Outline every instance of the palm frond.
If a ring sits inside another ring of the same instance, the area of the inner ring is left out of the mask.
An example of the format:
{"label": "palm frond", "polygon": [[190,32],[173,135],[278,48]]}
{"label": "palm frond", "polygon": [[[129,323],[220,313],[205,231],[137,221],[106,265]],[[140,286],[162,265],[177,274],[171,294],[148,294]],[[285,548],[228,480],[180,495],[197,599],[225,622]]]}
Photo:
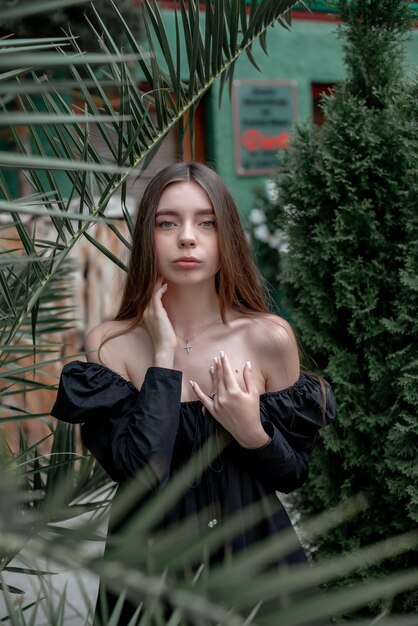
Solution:
{"label": "palm frond", "polygon": [[[283,571],[268,567],[280,556],[291,553],[295,548],[294,532],[271,538],[215,567],[209,565],[209,555],[230,540],[244,523],[248,528],[263,515],[261,506],[252,505],[252,511],[241,512],[227,523],[207,532],[198,541],[193,530],[197,520],[188,519],[159,533],[143,521],[143,508],[137,510],[127,531],[120,535],[108,537],[109,551],[102,557],[93,556],[84,548],[86,540],[97,542],[104,509],[109,503],[108,496],[92,498],[86,484],[71,501],[71,465],[51,465],[49,476],[59,470],[66,495],[52,491],[47,499],[26,499],[26,493],[12,481],[13,474],[3,474],[0,486],[0,496],[14,492],[14,502],[21,496],[27,511],[24,516],[2,513],[2,546],[8,550],[7,564],[4,568],[4,583],[13,568],[12,557],[24,544],[26,559],[34,562],[45,554],[54,564],[55,569],[82,568],[97,575],[123,600],[125,595],[138,605],[139,623],[144,626],[164,613],[164,606],[169,603],[180,624],[187,616],[187,623],[211,626],[221,623],[232,626],[272,626],[283,623],[293,626],[308,626],[314,619],[323,620],[366,605],[372,599],[377,601],[414,587],[418,579],[418,571],[413,568],[384,579],[369,580],[360,586],[349,586],[343,591],[318,594],[311,591],[320,583],[416,548],[418,540],[417,533],[409,533],[308,568],[297,564],[289,566]],[[369,503],[361,496],[305,524],[305,529],[311,540],[362,511]],[[177,478],[166,486],[164,492],[151,495],[150,510],[159,511],[159,516],[167,513],[181,492]],[[113,503],[116,515],[123,517],[143,491],[144,482],[136,480],[125,487],[122,498]],[[48,522],[54,516],[54,520],[70,520],[75,515],[89,510],[100,514],[70,527]],[[57,440],[57,449],[71,449],[72,433],[63,431],[61,441]],[[189,462],[187,479],[195,473],[202,461],[195,458]],[[187,540],[191,548],[182,560],[178,559]],[[41,492],[48,487],[42,476],[38,486]],[[408,626],[413,616],[401,616]],[[21,589],[16,586],[6,593],[18,593]],[[196,565],[203,557],[204,566],[196,570]],[[141,544],[141,550],[132,550],[132,546]],[[303,593],[303,602],[293,601]],[[13,613],[12,603],[8,603],[8,612]],[[26,576],[24,568],[15,572]],[[395,623],[388,615],[387,625]],[[42,582],[43,596],[48,591]]]}

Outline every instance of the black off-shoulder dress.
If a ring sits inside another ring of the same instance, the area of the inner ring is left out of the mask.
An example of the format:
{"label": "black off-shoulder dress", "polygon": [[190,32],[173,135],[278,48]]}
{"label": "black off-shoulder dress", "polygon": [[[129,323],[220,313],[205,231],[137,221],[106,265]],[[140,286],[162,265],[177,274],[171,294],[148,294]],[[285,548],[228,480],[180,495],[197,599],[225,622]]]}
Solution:
{"label": "black off-shoulder dress", "polygon": [[[181,402],[182,371],[150,366],[140,390],[107,367],[94,363],[75,361],[63,367],[56,401],[50,414],[66,422],[81,423],[82,441],[115,482],[123,483],[147,466],[155,469],[157,487],[163,488],[167,480],[180,469],[211,435],[224,430],[198,401]],[[275,491],[289,493],[302,485],[308,476],[308,459],[317,439],[320,428],[335,419],[335,402],[330,386],[326,383],[326,408],[318,377],[303,372],[295,384],[283,390],[263,393],[260,397],[260,415],[263,426],[272,441],[259,450],[243,449],[232,437],[198,480],[192,484],[162,523],[168,525],[195,513],[208,510],[208,527],[257,501],[265,501],[268,514],[260,523],[237,536],[228,549],[235,552],[292,525],[283,507],[270,507],[271,495]],[[304,552],[302,548],[286,558],[288,562],[305,560]],[[130,612],[126,606],[126,624]]]}

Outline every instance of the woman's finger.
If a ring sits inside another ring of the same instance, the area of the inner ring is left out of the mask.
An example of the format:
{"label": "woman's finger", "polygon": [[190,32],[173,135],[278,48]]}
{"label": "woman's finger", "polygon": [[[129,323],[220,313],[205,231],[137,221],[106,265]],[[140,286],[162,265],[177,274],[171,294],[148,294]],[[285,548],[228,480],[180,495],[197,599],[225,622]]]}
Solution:
{"label": "woman's finger", "polygon": [[218,363],[219,360],[218,357],[213,357],[212,366],[211,364],[210,371],[212,376],[215,383],[217,384],[219,380],[220,373]]}
{"label": "woman's finger", "polygon": [[162,307],[163,309],[162,297],[166,291],[168,286],[165,284],[159,287],[154,293],[153,297],[150,302],[152,308],[151,310],[154,315],[155,315],[159,312],[161,312]]}
{"label": "woman's finger", "polygon": [[[212,380],[212,393],[211,398],[213,402],[213,407],[216,411],[219,407],[219,388],[215,371],[215,367],[213,364],[210,368],[210,372]],[[213,411],[210,412],[213,414]]]}
{"label": "woman's finger", "polygon": [[161,276],[159,276],[156,281],[155,284],[153,292],[155,294],[160,289],[163,284],[163,277]]}
{"label": "woman's finger", "polygon": [[153,297],[156,299],[161,299],[161,297],[163,294],[167,289],[167,285],[165,282],[163,285],[161,279],[156,285],[155,289],[154,290]]}
{"label": "woman's finger", "polygon": [[189,381],[195,394],[209,412],[212,413],[214,408],[214,403],[213,399],[209,396],[206,395],[201,389],[197,382],[191,380]]}
{"label": "woman's finger", "polygon": [[251,361],[247,361],[243,369],[243,378],[247,393],[251,394],[256,393],[258,394],[258,389],[255,382],[253,374]]}
{"label": "woman's finger", "polygon": [[[227,389],[224,373],[224,368],[223,357],[219,356],[214,358],[215,372],[215,378],[217,387],[216,390],[222,398],[225,396],[225,392]],[[223,354],[223,352],[220,353]]]}
{"label": "woman's finger", "polygon": [[159,289],[156,295],[157,295],[158,301],[161,302],[162,298],[162,297],[167,290],[168,286],[165,282]]}
{"label": "woman's finger", "polygon": [[227,390],[230,390],[238,386],[236,378],[231,366],[228,358],[226,354],[221,350],[220,356],[220,360],[222,371],[224,385]]}
{"label": "woman's finger", "polygon": [[211,365],[209,369],[210,374],[212,382],[212,395],[218,392],[217,379],[216,381],[215,369],[214,365]]}

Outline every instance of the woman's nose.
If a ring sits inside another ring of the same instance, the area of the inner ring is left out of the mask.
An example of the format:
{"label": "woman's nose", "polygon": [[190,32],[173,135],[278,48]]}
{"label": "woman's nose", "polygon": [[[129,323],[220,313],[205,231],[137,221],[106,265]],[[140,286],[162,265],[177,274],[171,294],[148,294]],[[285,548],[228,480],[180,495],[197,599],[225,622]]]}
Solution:
{"label": "woman's nose", "polygon": [[185,225],[182,229],[180,233],[178,242],[180,247],[194,247],[196,244],[196,240],[195,235],[191,227]]}

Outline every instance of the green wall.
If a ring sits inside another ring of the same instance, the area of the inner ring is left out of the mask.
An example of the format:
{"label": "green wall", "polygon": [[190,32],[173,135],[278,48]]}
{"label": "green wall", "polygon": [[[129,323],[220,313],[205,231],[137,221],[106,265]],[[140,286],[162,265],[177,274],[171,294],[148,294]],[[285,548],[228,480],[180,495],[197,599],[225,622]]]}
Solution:
{"label": "green wall", "polygon": [[[265,55],[258,44],[254,45],[253,54],[261,72],[256,71],[245,55],[237,63],[234,77],[242,79],[271,79],[296,81],[297,87],[298,115],[299,122],[308,120],[312,113],[312,104],[311,83],[321,83],[336,82],[344,76],[341,43],[336,35],[337,23],[328,21],[294,19],[291,32],[277,26],[268,32],[267,45],[269,56]],[[230,189],[243,215],[247,214],[253,204],[252,190],[264,184],[265,178],[261,177],[237,176],[235,172],[233,136],[232,111],[228,93],[224,94],[221,110],[218,106],[218,83],[216,83],[206,97],[206,129],[209,152],[208,157]],[[414,31],[407,45],[407,63],[412,73],[418,66],[418,31]],[[174,13],[166,10],[164,17],[169,36],[174,38]]]}
{"label": "green wall", "polygon": [[[335,36],[335,24],[327,22],[305,21],[298,20],[293,23],[291,32],[277,25],[268,35],[267,45],[269,56],[265,55],[258,43],[253,48],[254,57],[261,72],[256,71],[246,56],[238,60],[235,72],[235,78],[248,79],[264,79],[291,80],[296,82],[298,117],[302,121],[310,117],[312,110],[311,82],[335,82],[343,75],[340,45]],[[253,206],[253,188],[264,184],[265,178],[253,176],[238,176],[235,172],[232,120],[232,109],[228,94],[223,98],[222,109],[218,109],[218,83],[211,89],[211,110],[215,165],[233,194],[242,213],[246,214]]]}

